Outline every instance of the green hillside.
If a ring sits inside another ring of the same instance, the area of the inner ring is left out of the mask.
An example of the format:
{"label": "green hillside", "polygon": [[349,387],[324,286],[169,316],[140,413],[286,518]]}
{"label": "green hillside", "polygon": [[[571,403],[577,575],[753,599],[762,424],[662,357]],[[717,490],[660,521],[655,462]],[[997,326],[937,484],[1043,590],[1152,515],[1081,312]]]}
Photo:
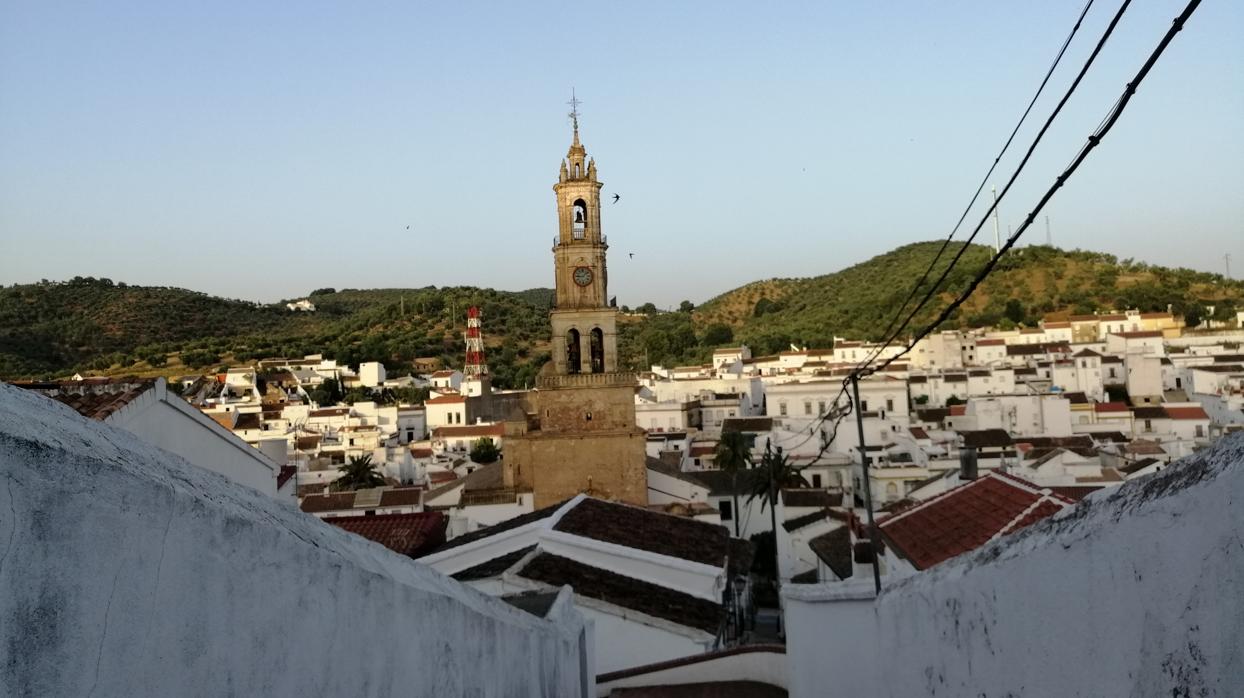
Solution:
{"label": "green hillside", "polygon": [[[314,313],[287,312],[283,303],[268,305],[219,298],[180,289],[128,286],[105,279],[79,278],[67,282],[21,285],[0,289],[0,377],[12,379],[86,373],[169,375],[203,371],[259,358],[320,353],[351,365],[377,359],[397,373],[415,357],[440,357],[447,365],[461,366],[464,349],[462,336],[466,308],[478,304],[484,313],[488,359],[497,387],[528,386],[547,357],[551,289],[506,292],[472,287],[314,291],[310,297],[319,309]],[[725,293],[691,312],[658,312],[650,303],[621,318],[620,351],[624,365],[634,369],[706,361],[714,347],[744,342],[758,355],[783,350],[793,343],[828,348],[834,336],[877,339],[941,243],[910,244],[835,273],[811,278],[762,280]],[[1098,253],[1033,246],[1012,251],[947,326],[1034,326],[1040,318],[1113,309],[1172,310],[1193,318],[1207,317],[1211,304],[1224,319],[1244,304],[1244,284],[1215,274],[1153,266]],[[989,257],[989,247],[971,246],[938,296],[917,319],[922,327],[963,287]]]}
{"label": "green hillside", "polygon": [[[637,369],[648,362],[672,365],[707,361],[713,347],[746,342],[757,355],[785,350],[791,344],[830,347],[834,336],[878,340],[896,311],[935,256],[941,242],[909,244],[832,274],[802,279],[772,279],[748,284],[711,299],[692,312],[654,314],[623,332],[625,354]],[[1099,253],[1034,246],[1017,249],[1004,258],[971,298],[947,323],[947,327],[1034,326],[1044,316],[1064,317],[1070,314],[1129,308],[1151,311],[1171,310],[1195,319],[1206,316],[1212,304],[1223,318],[1234,316],[1234,308],[1244,307],[1244,284],[1215,274],[1154,266]],[[925,327],[990,258],[990,247],[971,245],[936,297],[917,317],[913,329]],[[934,281],[959,248],[952,244],[927,283]]]}
{"label": "green hillside", "polygon": [[167,375],[201,371],[258,358],[321,353],[350,364],[377,359],[397,369],[416,357],[441,357],[448,365],[461,365],[466,308],[477,304],[484,313],[490,364],[498,387],[530,383],[543,360],[539,353],[547,348],[547,313],[553,293],[549,289],[535,289],[516,293],[466,287],[409,289],[344,290],[322,289],[311,296],[317,312],[290,312],[283,303],[268,305],[219,298],[176,288],[127,286],[104,279],[78,278],[68,282],[18,285],[0,289],[0,374],[4,379],[59,376],[80,372]]}

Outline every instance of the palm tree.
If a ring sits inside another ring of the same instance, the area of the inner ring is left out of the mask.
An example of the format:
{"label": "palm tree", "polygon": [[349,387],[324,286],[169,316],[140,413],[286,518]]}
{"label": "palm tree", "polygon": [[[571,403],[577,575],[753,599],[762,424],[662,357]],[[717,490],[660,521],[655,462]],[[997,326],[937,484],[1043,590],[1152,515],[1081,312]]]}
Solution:
{"label": "palm tree", "polygon": [[332,484],[332,489],[336,491],[350,491],[386,485],[383,477],[376,469],[376,464],[372,462],[372,456],[369,454],[358,457],[351,457],[348,462],[339,467],[340,476]]}
{"label": "palm tree", "polygon": [[776,451],[771,450],[770,443],[766,440],[765,451],[759,466],[752,471],[751,492],[748,503],[758,497],[762,498],[762,511],[766,504],[770,507],[772,531],[774,539],[775,568],[780,579],[780,565],[777,559],[778,549],[776,534],[776,506],[781,489],[790,488],[805,488],[811,486],[801,473],[803,468],[791,464],[788,457],[779,446]]}
{"label": "palm tree", "polygon": [[740,516],[737,485],[738,473],[750,467],[751,463],[751,450],[746,435],[739,431],[722,432],[717,445],[714,457],[714,463],[721,470],[731,475],[731,488],[733,500],[733,513],[735,538],[740,536],[739,522]]}

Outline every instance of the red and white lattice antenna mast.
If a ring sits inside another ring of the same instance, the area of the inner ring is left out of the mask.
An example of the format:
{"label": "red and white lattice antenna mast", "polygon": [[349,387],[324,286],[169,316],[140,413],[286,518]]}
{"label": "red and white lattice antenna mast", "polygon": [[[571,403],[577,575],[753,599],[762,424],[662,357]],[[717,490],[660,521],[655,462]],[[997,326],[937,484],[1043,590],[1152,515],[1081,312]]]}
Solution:
{"label": "red and white lattice antenna mast", "polygon": [[464,370],[465,377],[469,378],[478,379],[488,375],[487,365],[485,361],[484,347],[481,329],[480,310],[473,305],[468,311],[467,327],[465,332],[466,358]]}

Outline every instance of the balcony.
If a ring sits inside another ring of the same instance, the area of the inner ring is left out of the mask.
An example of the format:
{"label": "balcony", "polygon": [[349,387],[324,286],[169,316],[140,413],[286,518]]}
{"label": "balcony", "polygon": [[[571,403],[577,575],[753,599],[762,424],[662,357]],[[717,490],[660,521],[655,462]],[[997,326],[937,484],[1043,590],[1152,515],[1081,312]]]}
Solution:
{"label": "balcony", "polygon": [[629,372],[606,372],[604,373],[584,373],[564,375],[552,375],[538,376],[536,382],[538,389],[553,389],[599,387],[637,386],[636,374]]}

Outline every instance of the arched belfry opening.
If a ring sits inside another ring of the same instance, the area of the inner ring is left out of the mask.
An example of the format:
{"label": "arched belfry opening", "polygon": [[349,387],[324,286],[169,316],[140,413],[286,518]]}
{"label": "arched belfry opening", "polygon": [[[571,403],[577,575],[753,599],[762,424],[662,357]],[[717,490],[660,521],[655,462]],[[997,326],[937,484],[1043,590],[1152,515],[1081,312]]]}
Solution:
{"label": "arched belfry opening", "polygon": [[591,330],[590,337],[591,367],[592,373],[603,373],[605,369],[604,342],[603,332],[599,327]]}
{"label": "arched belfry opening", "polygon": [[586,203],[581,198],[575,200],[572,207],[572,230],[574,239],[584,239],[588,214]]}
{"label": "arched belfry opening", "polygon": [[581,369],[580,358],[581,353],[580,344],[580,334],[578,330],[573,328],[568,331],[566,338],[566,370],[568,374],[579,374]]}

